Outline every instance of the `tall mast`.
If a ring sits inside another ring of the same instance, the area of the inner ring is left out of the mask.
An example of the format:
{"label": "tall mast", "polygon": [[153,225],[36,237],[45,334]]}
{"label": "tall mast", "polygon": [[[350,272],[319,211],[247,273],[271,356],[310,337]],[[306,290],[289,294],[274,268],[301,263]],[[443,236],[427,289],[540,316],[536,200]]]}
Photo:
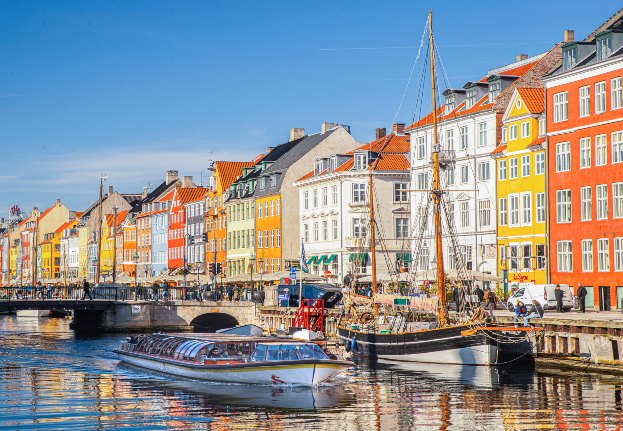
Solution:
{"label": "tall mast", "polygon": [[434,52],[434,45],[432,19],[432,11],[429,11],[429,44],[432,96],[433,137],[432,155],[433,173],[432,195],[433,203],[435,234],[437,270],[437,283],[439,299],[439,322],[440,326],[444,326],[448,322],[445,279],[443,256],[441,216],[441,202],[442,192],[441,187],[439,161],[440,145],[438,141],[437,123],[436,110],[437,112],[436,100]]}
{"label": "tall mast", "polygon": [[[372,163],[370,162],[368,166],[369,174],[369,208],[370,230],[370,237],[371,245],[370,244],[371,259],[372,292],[374,322],[376,325],[378,312],[378,305],[374,300],[377,293],[377,284],[376,261],[375,232],[375,221],[373,197],[373,174]],[[371,155],[371,145],[368,156],[369,158]]]}
{"label": "tall mast", "polygon": [[103,173],[100,177],[99,198],[98,221],[97,244],[97,250],[95,276],[95,286],[99,283],[101,259],[101,255],[102,225],[102,219],[103,187],[103,183],[108,177]]}

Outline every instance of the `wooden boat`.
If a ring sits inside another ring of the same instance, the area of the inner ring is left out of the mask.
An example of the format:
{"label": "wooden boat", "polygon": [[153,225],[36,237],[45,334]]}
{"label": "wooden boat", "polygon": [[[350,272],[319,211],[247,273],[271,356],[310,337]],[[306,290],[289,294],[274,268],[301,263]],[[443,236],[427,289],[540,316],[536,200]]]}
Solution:
{"label": "wooden boat", "polygon": [[156,334],[148,336],[129,337],[113,351],[118,354],[123,362],[156,371],[188,378],[218,382],[271,385],[314,386],[328,380],[351,366],[350,362],[330,359],[317,344],[258,337],[226,336],[211,333],[211,338],[191,338],[161,334]]}

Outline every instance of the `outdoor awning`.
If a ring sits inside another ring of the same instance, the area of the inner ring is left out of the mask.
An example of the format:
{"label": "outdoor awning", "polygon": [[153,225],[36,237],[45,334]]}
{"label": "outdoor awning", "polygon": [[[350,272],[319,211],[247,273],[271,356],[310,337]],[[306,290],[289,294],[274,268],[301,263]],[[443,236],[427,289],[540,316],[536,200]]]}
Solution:
{"label": "outdoor awning", "polygon": [[325,264],[330,264],[336,260],[337,256],[337,254],[331,254],[333,255],[329,255],[325,260]]}
{"label": "outdoor awning", "polygon": [[317,265],[321,265],[327,259],[327,255],[322,255],[320,256],[319,256],[315,264]]}
{"label": "outdoor awning", "polygon": [[307,265],[311,265],[312,264],[316,261],[317,257],[318,256],[313,256],[315,257],[311,257],[307,262],[306,261]]}
{"label": "outdoor awning", "polygon": [[412,262],[412,257],[411,253],[396,253],[396,260],[399,261],[406,263],[408,263]]}
{"label": "outdoor awning", "polygon": [[351,253],[349,256],[349,262],[354,262],[359,263],[363,265],[367,263],[368,255],[368,253]]}

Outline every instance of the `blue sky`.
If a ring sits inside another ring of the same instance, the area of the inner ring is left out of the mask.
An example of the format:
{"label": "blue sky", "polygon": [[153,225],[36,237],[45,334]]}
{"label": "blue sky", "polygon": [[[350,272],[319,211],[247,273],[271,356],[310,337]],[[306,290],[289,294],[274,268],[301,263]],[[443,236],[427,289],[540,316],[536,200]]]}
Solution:
{"label": "blue sky", "polygon": [[429,9],[433,10],[436,41],[451,85],[463,85],[466,81],[481,77],[487,70],[512,62],[518,53],[540,54],[562,39],[563,29],[575,29],[577,39],[584,37],[621,7],[620,1],[603,0],[593,3],[555,0],[511,2],[489,1],[238,1],[234,0],[174,1],[28,1],[0,0],[0,216],[6,217],[10,205],[16,203],[27,211],[34,206],[48,207],[58,196],[73,210],[82,210],[96,198],[99,176],[106,172],[109,184],[122,192],[136,192],[163,181],[166,169],[177,169],[181,175],[205,176],[209,159],[245,160],[271,146],[286,141],[291,127],[304,127],[309,134],[319,131],[321,121],[331,121],[350,125],[355,138],[361,142],[372,140],[375,127],[389,127],[398,109],[397,122],[409,122],[413,114],[427,110],[417,102],[421,62],[399,109]]}

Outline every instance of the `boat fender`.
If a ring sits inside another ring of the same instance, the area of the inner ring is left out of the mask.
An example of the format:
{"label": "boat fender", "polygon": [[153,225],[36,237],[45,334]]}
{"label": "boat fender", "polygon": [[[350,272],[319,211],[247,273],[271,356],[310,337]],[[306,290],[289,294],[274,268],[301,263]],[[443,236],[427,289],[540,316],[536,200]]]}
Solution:
{"label": "boat fender", "polygon": [[344,348],[347,353],[349,353],[351,350],[351,340],[348,340],[350,341],[344,343]]}
{"label": "boat fender", "polygon": [[351,350],[354,352],[358,350],[358,346],[356,340],[353,338],[350,343]]}

